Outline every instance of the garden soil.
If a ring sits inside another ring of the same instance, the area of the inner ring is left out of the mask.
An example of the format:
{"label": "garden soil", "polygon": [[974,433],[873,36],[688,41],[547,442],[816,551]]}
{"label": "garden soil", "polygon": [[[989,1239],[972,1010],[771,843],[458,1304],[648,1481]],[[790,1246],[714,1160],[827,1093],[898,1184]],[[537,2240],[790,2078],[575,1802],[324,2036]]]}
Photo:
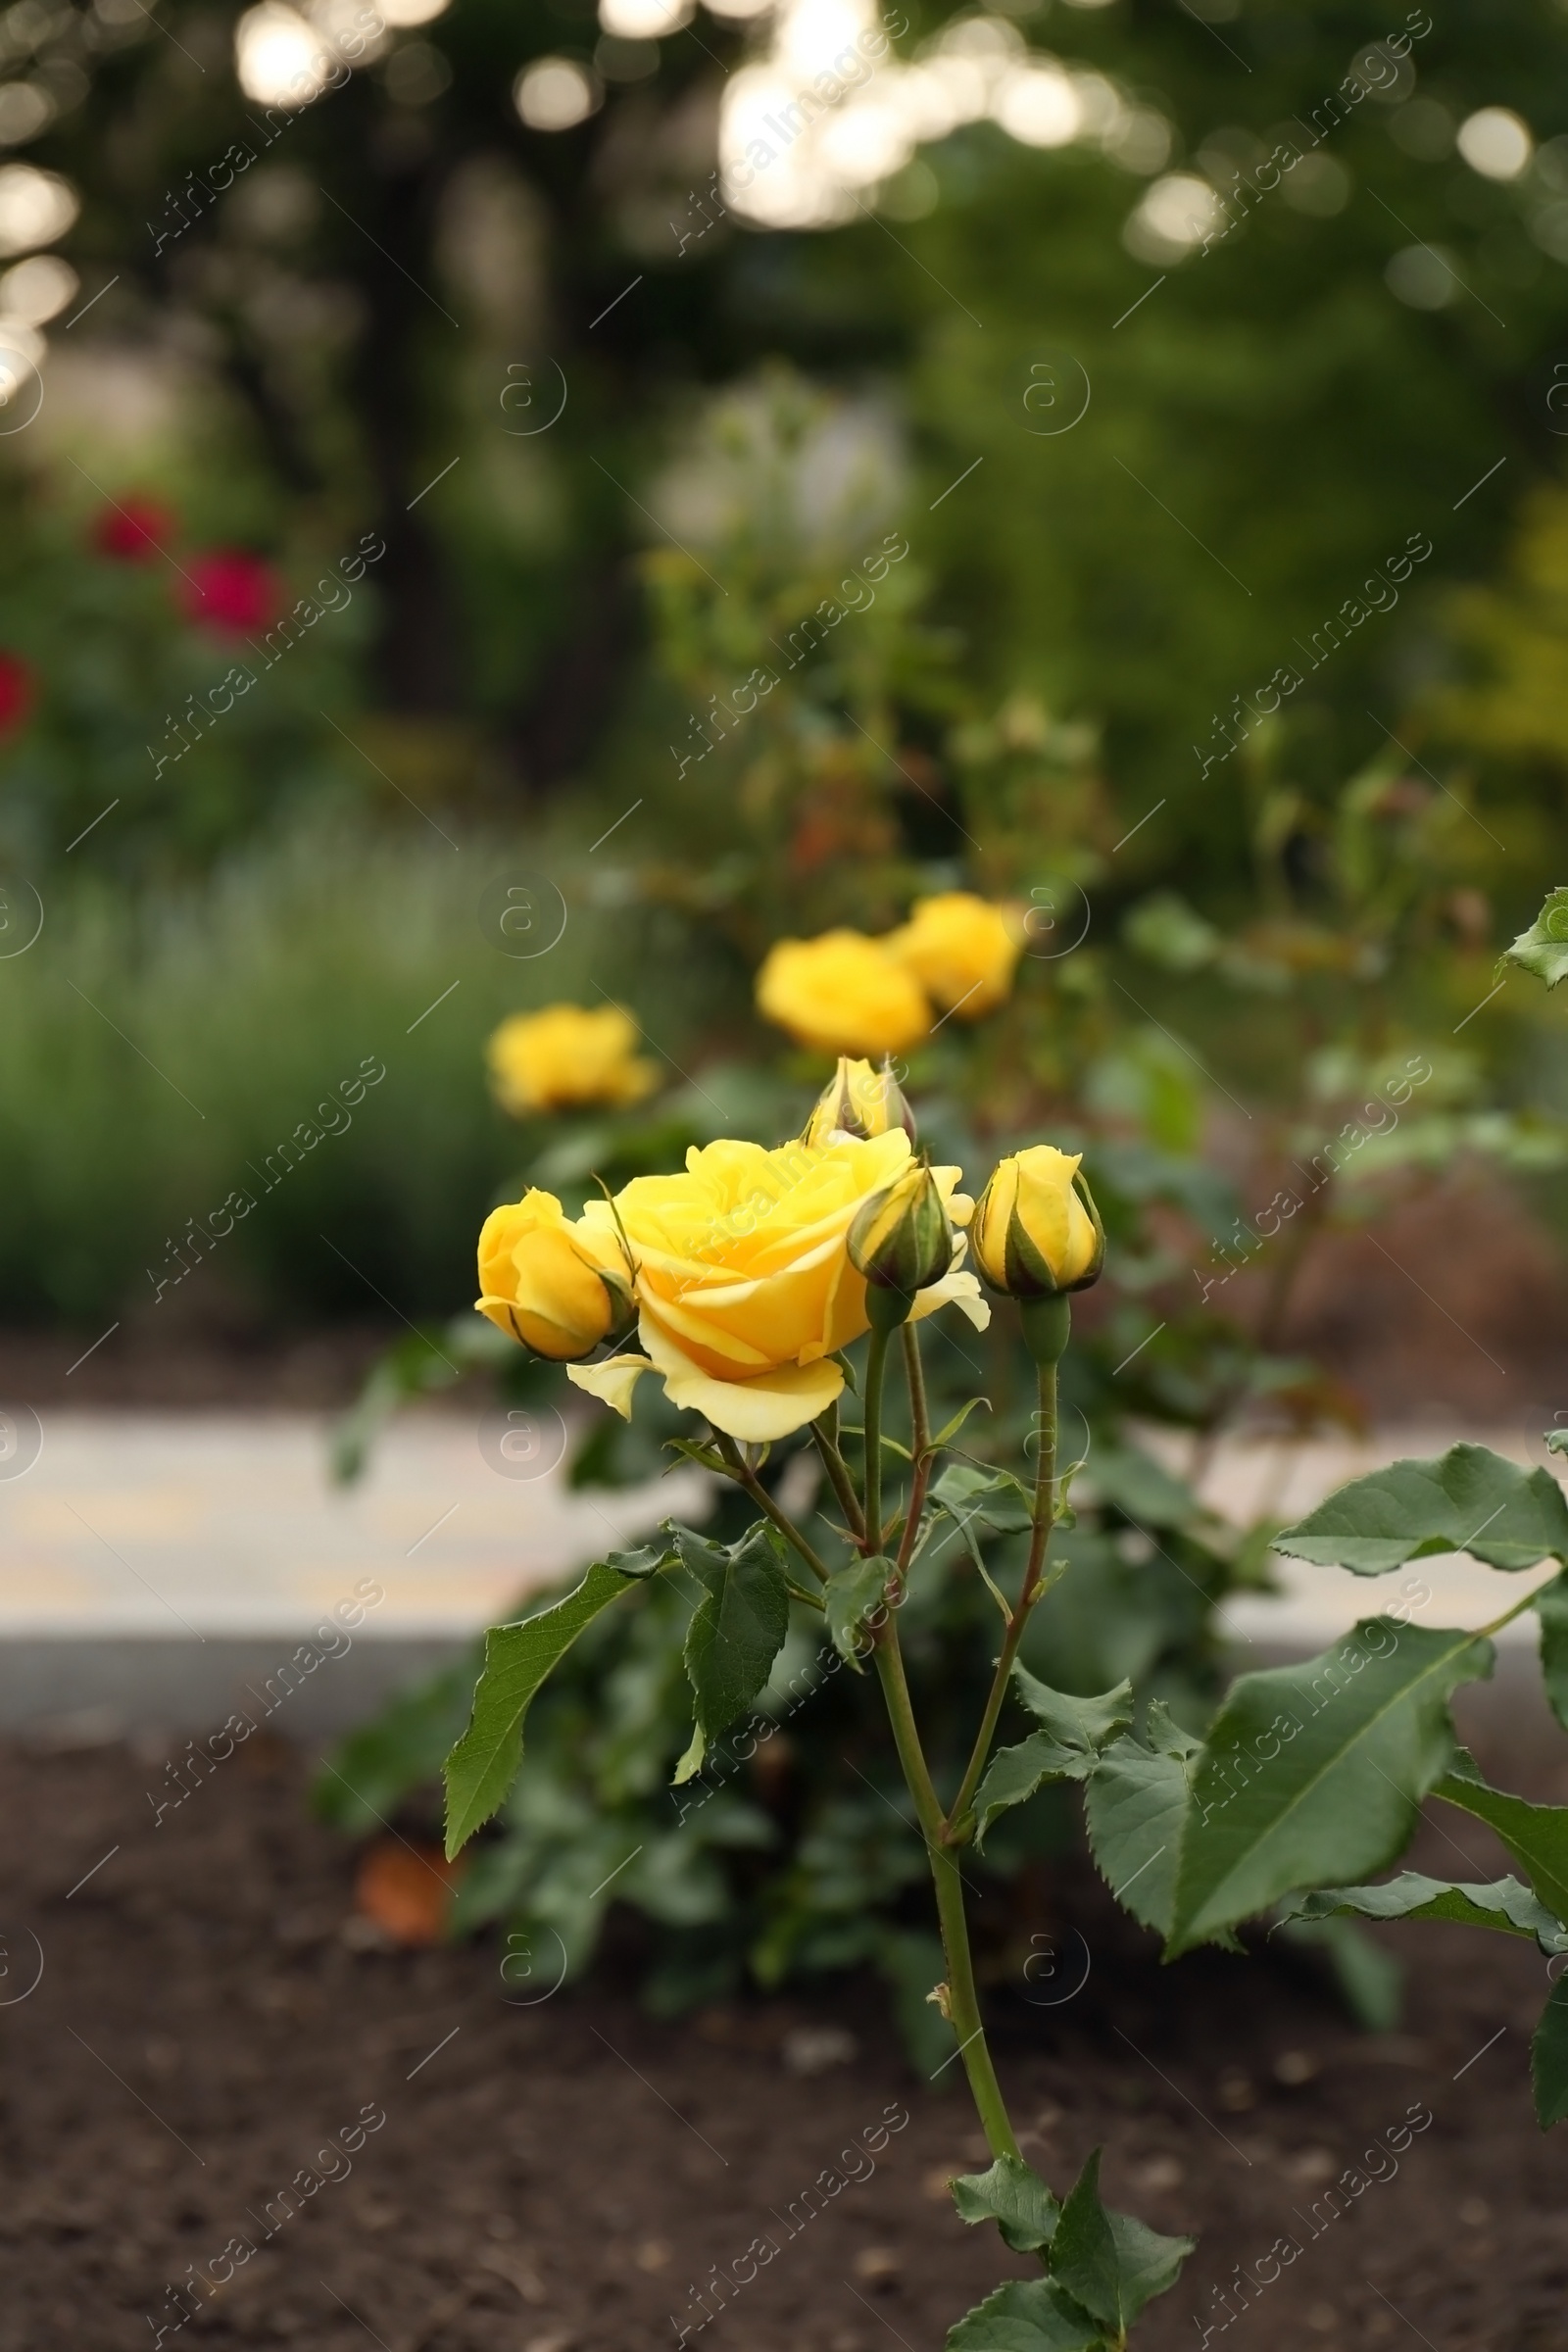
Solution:
{"label": "garden soil", "polygon": [[[962,2091],[910,2073],[870,1984],[826,1987],[818,1999],[746,1999],[672,2023],[640,2012],[624,1949],[587,1985],[551,1992],[548,1960],[493,1939],[465,1947],[388,1948],[353,1904],[357,1853],[308,1817],[304,1761],[255,1742],[159,1822],[165,1757],[150,1746],[0,1750],[0,2352],[288,2344],[316,2352],[651,2352],[688,2340],[739,2352],[938,2352],[950,2322],[995,2283],[1031,2267],[954,2216],[945,2178],[985,2161]],[[1108,2200],[1200,2241],[1182,2281],[1136,2333],[1138,2352],[1217,2341],[1261,2352],[1426,2345],[1432,2352],[1559,2352],[1568,2342],[1568,2132],[1541,2136],[1528,2110],[1527,2044],[1547,1984],[1534,1946],[1458,1929],[1406,1931],[1407,2013],[1397,2034],[1357,2033],[1307,1954],[1198,1955],[1167,1971],[1080,1862],[1033,1891],[1035,1926],[987,1936],[998,2057],[1030,2160],[1060,2189],[1101,2142]],[[1502,1862],[1480,1826],[1454,1814],[1424,1832],[1424,1866],[1461,1877],[1498,1876]],[[1476,1736],[1494,1773],[1561,1800],[1544,1746],[1520,1758],[1500,1691]]]}

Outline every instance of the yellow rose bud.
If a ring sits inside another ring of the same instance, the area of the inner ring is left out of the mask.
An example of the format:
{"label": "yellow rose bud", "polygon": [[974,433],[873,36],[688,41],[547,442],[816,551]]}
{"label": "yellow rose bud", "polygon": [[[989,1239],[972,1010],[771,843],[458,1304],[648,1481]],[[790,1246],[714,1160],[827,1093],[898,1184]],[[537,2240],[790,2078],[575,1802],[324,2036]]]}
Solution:
{"label": "yellow rose bud", "polygon": [[766,1018],[787,1031],[798,1043],[836,1054],[868,1055],[898,1053],[926,1035],[931,1027],[931,1009],[916,978],[880,943],[851,929],[838,929],[808,941],[781,940],[770,950],[759,973],[756,990],[758,1006]]}
{"label": "yellow rose bud", "polygon": [[915,1130],[914,1119],[889,1066],[877,1071],[868,1060],[840,1056],[835,1076],[818,1100],[801,1140],[809,1147],[821,1149],[846,1140],[873,1138],[901,1126],[913,1141]]}
{"label": "yellow rose bud", "polygon": [[496,1208],[485,1220],[478,1244],[479,1311],[537,1354],[558,1361],[578,1361],[629,1319],[630,1288],[626,1263],[613,1235],[586,1229],[567,1220],[557,1198],[542,1191],[530,1190],[520,1201]]}
{"label": "yellow rose bud", "polygon": [[1039,1145],[1003,1159],[993,1173],[975,1209],[969,1230],[973,1259],[983,1279],[994,1289],[1021,1299],[1049,1298],[1089,1287],[1101,1275],[1105,1241],[1098,1211],[1080,1170],[1080,1155],[1066,1154],[1051,1145]]}
{"label": "yellow rose bud", "polygon": [[513,1115],[584,1104],[626,1104],[644,1098],[659,1082],[658,1064],[635,1054],[639,1030],[626,1012],[612,1004],[591,1009],[559,1003],[536,1013],[512,1015],[493,1032],[486,1049],[492,1090],[501,1107]]}
{"label": "yellow rose bud", "polygon": [[916,901],[907,923],[888,936],[884,946],[902,962],[936,1004],[965,1020],[977,1019],[1004,1003],[1010,992],[1014,967],[1024,940],[1021,908],[996,905],[968,893],[955,892]]}
{"label": "yellow rose bud", "polygon": [[915,1294],[948,1272],[954,1253],[954,1237],[942,1195],[928,1167],[918,1161],[906,1168],[889,1187],[875,1195],[860,1207],[849,1229],[848,1250],[851,1262],[872,1291],[901,1295],[906,1313]]}

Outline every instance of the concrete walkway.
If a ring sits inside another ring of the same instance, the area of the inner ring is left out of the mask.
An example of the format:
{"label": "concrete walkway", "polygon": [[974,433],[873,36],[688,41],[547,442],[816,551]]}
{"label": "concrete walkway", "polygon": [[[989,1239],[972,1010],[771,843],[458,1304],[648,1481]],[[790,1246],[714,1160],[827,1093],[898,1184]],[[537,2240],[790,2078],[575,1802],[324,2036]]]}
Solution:
{"label": "concrete walkway", "polygon": [[[566,1433],[556,1421],[510,1430],[492,1409],[473,1419],[450,1412],[408,1412],[385,1433],[363,1483],[345,1492],[327,1482],[325,1424],[304,1415],[50,1412],[35,1460],[24,1443],[0,1459],[0,1724],[95,1709],[167,1725],[208,1722],[237,1682],[269,1672],[340,1603],[368,1602],[349,1656],[331,1662],[279,1725],[305,1735],[355,1718],[387,1688],[506,1614],[516,1597],[609,1548],[634,1543],[663,1516],[702,1516],[702,1475],[685,1470],[636,1493],[568,1494],[558,1472]],[[1342,1481],[1403,1454],[1438,1453],[1458,1434],[1446,1427],[1384,1432],[1368,1443],[1230,1444],[1220,1448],[1202,1489],[1212,1506],[1240,1522],[1264,1510],[1295,1517]],[[1316,1649],[1395,1595],[1402,1577],[1371,1581],[1281,1561],[1282,1598],[1250,1596],[1227,1605],[1224,1622],[1238,1644]],[[1518,1581],[1452,1558],[1412,1567],[1432,1597],[1417,1604],[1422,1622],[1481,1625],[1520,1592]],[[1486,1441],[1521,1462],[1546,1460],[1538,1433],[1489,1433]],[[1159,1439],[1159,1449],[1178,1468],[1182,1446]],[[1529,1618],[1509,1636],[1533,1640]]]}

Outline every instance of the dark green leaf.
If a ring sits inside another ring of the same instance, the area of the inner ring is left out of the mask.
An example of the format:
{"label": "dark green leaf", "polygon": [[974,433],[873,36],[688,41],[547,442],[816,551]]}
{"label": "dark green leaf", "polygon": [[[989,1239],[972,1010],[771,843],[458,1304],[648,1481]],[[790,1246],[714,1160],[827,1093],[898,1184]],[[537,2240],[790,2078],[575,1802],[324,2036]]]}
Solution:
{"label": "dark green leaf", "polygon": [[[1568,1729],[1568,1574],[1551,1581],[1536,1593],[1534,1604],[1541,1625],[1540,1661],[1547,1700],[1559,1724]],[[1568,1432],[1552,1433],[1568,1437]]]}
{"label": "dark green leaf", "polygon": [[788,1632],[790,1607],[784,1540],[768,1521],[758,1521],[734,1546],[723,1546],[683,1528],[670,1529],[682,1563],[703,1586],[703,1596],[691,1618],[685,1643],[685,1661],[695,1699],[696,1725],[693,1740],[673,1775],[677,1786],[699,1770],[707,1745],[740,1715],[762,1687]]}
{"label": "dark green leaf", "polygon": [[1005,2282],[956,2324],[946,2338],[946,2352],[1103,2352],[1104,2336],[1101,2327],[1051,2280]]}
{"label": "dark green leaf", "polygon": [[1191,1772],[1201,1743],[1180,1732],[1157,1701],[1150,1708],[1147,1744],[1128,1734],[1105,1750],[1085,1793],[1086,1818],[1093,1857],[1115,1896],[1141,1923],[1167,1935],[1169,1931],[1182,1829],[1191,1798]]}
{"label": "dark green leaf", "polygon": [[1275,1549],[1319,1564],[1339,1564],[1358,1574],[1382,1574],[1414,1557],[1440,1552],[1465,1551],[1492,1567],[1512,1571],[1530,1568],[1548,1556],[1568,1562],[1568,1505],[1557,1484],[1544,1469],[1524,1470],[1484,1446],[1461,1443],[1434,1461],[1402,1460],[1343,1487],[1306,1518],[1274,1538]]}
{"label": "dark green leaf", "polygon": [[1120,2342],[1148,2302],[1173,2285],[1196,2240],[1161,2235],[1135,2218],[1109,2212],[1101,2203],[1098,2184],[1101,2150],[1092,2152],[1074,2188],[1063,2203],[1052,2247],[1051,2265],[1053,2279],[1102,2323],[1114,2340]]}
{"label": "dark green leaf", "polygon": [[1378,1920],[1441,1920],[1481,1927],[1541,1941],[1543,1950],[1555,1951],[1565,1938],[1565,1930],[1529,1887],[1511,1876],[1487,1884],[1441,1882],[1412,1871],[1381,1884],[1331,1887],[1289,1898],[1282,1907],[1283,1917],[1304,1922],[1321,1921],[1336,1915],[1355,1915]]}
{"label": "dark green leaf", "polygon": [[1016,2253],[1036,2252],[1052,2243],[1060,2208],[1045,2181],[1020,2158],[1004,2155],[997,2157],[985,2173],[953,2178],[950,2186],[960,2219],[971,2225],[994,2220],[1005,2243]]}
{"label": "dark green leaf", "polygon": [[1538,1897],[1558,1920],[1568,1921],[1568,1808],[1539,1805],[1487,1786],[1468,1751],[1459,1749],[1451,1769],[1437,1784],[1436,1794],[1488,1823],[1526,1873]]}
{"label": "dark green leaf", "polygon": [[1161,1467],[1153,1458],[1134,1447],[1099,1447],[1092,1453],[1084,1472],[1098,1498],[1108,1504],[1137,1525],[1149,1527],[1183,1527],[1203,1516],[1192,1490]]}
{"label": "dark green leaf", "polygon": [[1329,1653],[1306,1661],[1239,1678],[1227,1696],[1194,1771],[1193,1796],[1184,1827],[1168,1949],[1172,1956],[1300,1888],[1339,1884],[1388,1866],[1410,1838],[1420,1801],[1447,1769],[1455,1748],[1446,1698],[1457,1685],[1492,1672],[1493,1644],[1461,1630],[1424,1630],[1377,1617],[1363,1622]]}
{"label": "dark green leaf", "polygon": [[1506,958],[1543,980],[1550,990],[1568,976],[1568,888],[1558,887],[1549,894],[1534,923],[1503,952]]}
{"label": "dark green leaf", "polygon": [[1124,1681],[1102,1694],[1087,1697],[1055,1691],[1019,1664],[1013,1668],[1013,1684],[1018,1697],[1040,1724],[1061,1745],[1090,1757],[1100,1752],[1115,1735],[1133,1722],[1134,1708],[1131,1681]]}
{"label": "dark green leaf", "polygon": [[446,1760],[447,1822],[446,1850],[450,1859],[504,1801],[520,1761],[524,1719],[531,1699],[554,1666],[587,1625],[633,1582],[647,1577],[670,1555],[640,1549],[592,1564],[572,1593],[521,1622],[490,1629],[485,1636],[485,1658],[466,1730]]}
{"label": "dark green leaf", "polygon": [[867,1617],[877,1609],[895,1563],[884,1556],[857,1559],[832,1574],[821,1592],[829,1635],[835,1648],[857,1672],[861,1671],[860,1659],[864,1649],[863,1630]]}
{"label": "dark green leaf", "polygon": [[1532,2077],[1536,2113],[1543,2131],[1568,2118],[1568,1979],[1561,1979],[1553,1985],[1532,2042]]}
{"label": "dark green leaf", "polygon": [[1127,1683],[1101,1696],[1084,1698],[1054,1691],[1021,1666],[1013,1668],[1018,1695],[1046,1729],[997,1753],[975,1796],[976,1842],[981,1845],[994,1815],[1027,1800],[1044,1785],[1064,1780],[1084,1781],[1095,1768],[1102,1748],[1133,1719],[1131,1684]]}

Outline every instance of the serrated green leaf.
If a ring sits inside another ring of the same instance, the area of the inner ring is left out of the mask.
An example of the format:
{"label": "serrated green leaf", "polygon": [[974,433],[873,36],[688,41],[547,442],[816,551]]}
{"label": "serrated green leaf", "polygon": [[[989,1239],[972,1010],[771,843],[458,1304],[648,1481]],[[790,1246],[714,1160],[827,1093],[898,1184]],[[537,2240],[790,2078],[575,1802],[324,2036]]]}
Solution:
{"label": "serrated green leaf", "polygon": [[1064,1746],[1090,1756],[1101,1751],[1114,1736],[1132,1722],[1135,1709],[1130,1679],[1103,1693],[1085,1697],[1054,1690],[1021,1665],[1014,1665],[1012,1680],[1018,1698],[1049,1734]]}
{"label": "serrated green leaf", "polygon": [[1229,1693],[1193,1768],[1193,1793],[1184,1825],[1167,1952],[1171,1957],[1297,1890],[1335,1884],[1387,1867],[1410,1838],[1421,1800],[1450,1766],[1455,1744],[1446,1701],[1458,1684],[1490,1674],[1494,1654],[1491,1642],[1458,1629],[1427,1630],[1377,1618],[1361,1622],[1335,1649],[1310,1660],[1239,1678]]}
{"label": "serrated green leaf", "polygon": [[1319,1564],[1337,1564],[1361,1575],[1383,1574],[1412,1558],[1438,1552],[1462,1551],[1494,1568],[1518,1572],[1552,1556],[1568,1563],[1568,1501],[1545,1469],[1524,1470],[1486,1447],[1461,1443],[1435,1460],[1404,1459],[1343,1487],[1303,1520],[1274,1537],[1275,1549]]}
{"label": "serrated green leaf", "polygon": [[867,1617],[878,1607],[895,1562],[881,1555],[855,1560],[832,1574],[821,1592],[829,1635],[835,1649],[858,1672],[861,1672],[861,1634]]}
{"label": "serrated green leaf", "polygon": [[1013,1679],[1020,1698],[1046,1729],[996,1754],[975,1796],[976,1843],[980,1846],[995,1815],[1027,1800],[1044,1785],[1067,1780],[1084,1781],[1095,1768],[1102,1748],[1133,1719],[1132,1686],[1125,1682],[1112,1691],[1094,1697],[1078,1697],[1053,1690],[1021,1666],[1015,1666]]}
{"label": "serrated green leaf", "polygon": [[1554,1984],[1532,2041],[1531,2059],[1533,2091],[1538,2122],[1544,2131],[1568,2118],[1568,1977]]}
{"label": "serrated green leaf", "polygon": [[955,1462],[944,1471],[931,1487],[931,1499],[963,1525],[975,1521],[998,1532],[1017,1532],[1032,1525],[1033,1499],[1024,1484],[1009,1472]]}
{"label": "serrated green leaf", "polygon": [[1568,1932],[1529,1887],[1511,1876],[1487,1884],[1442,1882],[1410,1871],[1382,1884],[1330,1887],[1288,1898],[1281,1911],[1284,1918],[1307,1923],[1349,1914],[1379,1920],[1441,1920],[1484,1928],[1540,1941],[1544,1950],[1555,1951],[1568,1936]]}
{"label": "serrated green leaf", "polygon": [[1006,2245],[1018,2253],[1036,2252],[1050,2245],[1054,2234],[1060,2208],[1045,2181],[1020,2158],[1002,2154],[983,2174],[955,2177],[949,2183],[959,2218],[972,2225],[994,2220]]}
{"label": "serrated green leaf", "polygon": [[1164,1935],[1169,1933],[1182,1829],[1190,1805],[1192,1758],[1200,1743],[1188,1741],[1188,1754],[1148,1746],[1129,1734],[1107,1746],[1088,1786],[1084,1802],[1092,1857],[1117,1900],[1143,1924]]}
{"label": "serrated green leaf", "polygon": [[1046,1733],[1037,1733],[1015,1744],[997,1751],[974,1797],[975,1844],[980,1848],[996,1815],[1026,1801],[1047,1785],[1086,1779],[1098,1760],[1094,1751],[1066,1747]]}
{"label": "serrated green leaf", "polygon": [[1107,2212],[1101,2200],[1098,2187],[1101,2150],[1094,2150],[1062,2207],[1050,2253],[1053,2279],[1103,2326],[1114,2341],[1120,2342],[1148,2302],[1173,2285],[1196,2241],[1187,2237],[1165,2237],[1133,2217]]}
{"label": "serrated green leaf", "polygon": [[[1546,1699],[1560,1725],[1568,1729],[1568,1573],[1544,1586],[1535,1595],[1534,1604],[1540,1623],[1540,1660]],[[1552,1433],[1568,1438],[1568,1431]]]}
{"label": "serrated green leaf", "polygon": [[1458,1749],[1451,1769],[1437,1782],[1435,1794],[1487,1823],[1525,1871],[1538,1897],[1558,1920],[1568,1921],[1568,1808],[1538,1805],[1510,1793],[1494,1789],[1485,1782],[1468,1751]]}
{"label": "serrated green leaf", "polygon": [[1568,888],[1558,887],[1547,897],[1534,923],[1505,950],[1503,956],[1544,981],[1549,991],[1568,976]]}
{"label": "serrated green leaf", "polygon": [[521,1621],[488,1630],[485,1637],[484,1663],[475,1691],[467,1728],[446,1759],[446,1852],[450,1859],[506,1799],[521,1756],[524,1719],[533,1696],[559,1659],[605,1606],[671,1554],[651,1554],[646,1547],[635,1553],[621,1553],[590,1566],[580,1584],[562,1600]]}
{"label": "serrated green leaf", "polygon": [[770,1522],[759,1520],[734,1546],[720,1545],[684,1528],[671,1529],[681,1562],[703,1587],[703,1595],[688,1625],[684,1657],[694,1695],[696,1725],[693,1740],[675,1771],[677,1786],[700,1770],[707,1743],[720,1735],[743,1712],[766,1681],[788,1632],[790,1607],[784,1540]]}
{"label": "serrated green leaf", "polygon": [[1099,2324],[1051,2280],[1008,2281],[995,2290],[951,2329],[946,2340],[946,2352],[1103,2352],[1104,2336]]}

